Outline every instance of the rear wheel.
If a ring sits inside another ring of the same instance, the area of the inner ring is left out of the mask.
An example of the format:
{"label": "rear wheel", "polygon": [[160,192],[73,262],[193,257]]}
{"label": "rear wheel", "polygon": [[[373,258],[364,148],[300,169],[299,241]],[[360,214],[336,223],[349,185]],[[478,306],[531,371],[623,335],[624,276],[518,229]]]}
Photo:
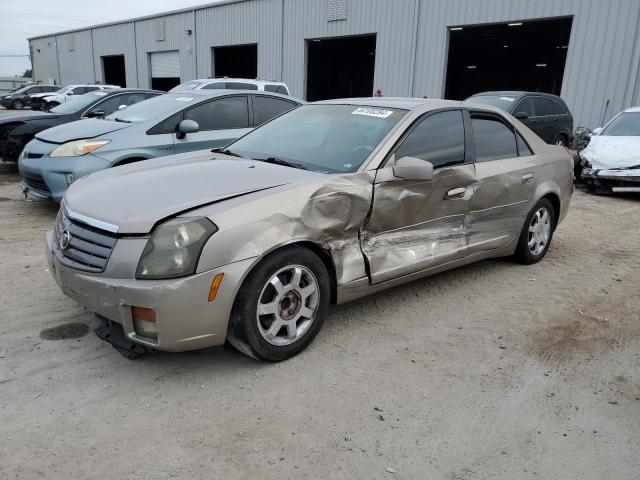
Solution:
{"label": "rear wheel", "polygon": [[557,135],[556,135],[553,141],[553,144],[560,146],[566,147],[568,144],[567,140],[563,134],[559,134]]}
{"label": "rear wheel", "polygon": [[282,361],[299,353],[311,343],[319,331],[328,311],[330,296],[330,285],[328,273],[322,261],[311,251],[302,247],[297,246],[286,248],[269,255],[252,271],[244,282],[234,302],[228,330],[228,339],[233,346],[243,353],[257,359],[268,361]]}
{"label": "rear wheel", "polygon": [[12,108],[16,110],[22,110],[24,107],[24,102],[23,102],[20,100],[14,100],[12,104]]}
{"label": "rear wheel", "polygon": [[541,199],[533,208],[528,215],[522,230],[515,253],[515,258],[523,264],[531,264],[536,263],[542,259],[548,250],[553,234],[556,220],[555,211],[553,206],[549,200],[545,199]]}

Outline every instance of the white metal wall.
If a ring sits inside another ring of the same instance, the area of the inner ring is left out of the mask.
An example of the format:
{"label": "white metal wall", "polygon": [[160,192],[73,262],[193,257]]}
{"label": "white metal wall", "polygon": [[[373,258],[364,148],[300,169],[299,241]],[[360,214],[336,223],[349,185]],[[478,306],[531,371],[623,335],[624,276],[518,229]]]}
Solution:
{"label": "white metal wall", "polygon": [[84,30],[79,32],[57,35],[56,40],[58,48],[58,58],[60,67],[59,78],[60,85],[92,83],[101,78],[95,75],[93,59],[93,54],[91,42],[91,30]]}
{"label": "white metal wall", "polygon": [[[147,19],[135,22],[136,42],[138,53],[138,78],[137,86],[147,88],[151,86],[150,65],[148,61],[149,53],[167,51],[178,51],[180,60],[180,72],[181,82],[196,78],[196,35],[194,12],[190,11],[177,14],[167,15],[157,18]],[[162,40],[158,40],[156,29],[163,27],[158,27],[158,20],[164,20],[164,35]],[[187,33],[190,29],[191,34]]]}
{"label": "white metal wall", "polygon": [[[640,0],[250,0],[225,2],[217,5],[82,30],[76,32],[75,53],[66,52],[65,34],[31,39],[35,75],[38,80],[87,81],[82,75],[83,70],[93,76],[92,68],[88,63],[86,35],[92,36],[94,79],[102,80],[100,55],[125,54],[127,86],[150,86],[149,52],[178,50],[180,54],[181,81],[212,76],[212,47],[258,43],[258,77],[288,82],[293,96],[304,97],[306,81],[306,39],[375,33],[377,37],[374,88],[381,88],[385,96],[420,96],[439,97],[443,96],[448,46],[448,27],[564,16],[573,16],[573,23],[562,92],[576,119],[576,123],[594,127],[600,123],[605,102],[610,101],[607,119],[623,108],[640,103]],[[164,22],[164,39],[158,40],[157,19]]]}

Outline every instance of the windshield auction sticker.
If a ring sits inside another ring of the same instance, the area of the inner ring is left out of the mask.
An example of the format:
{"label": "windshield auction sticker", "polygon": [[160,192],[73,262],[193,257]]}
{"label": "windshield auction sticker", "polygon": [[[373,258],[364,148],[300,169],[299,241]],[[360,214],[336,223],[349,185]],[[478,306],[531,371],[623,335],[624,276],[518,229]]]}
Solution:
{"label": "windshield auction sticker", "polygon": [[365,108],[361,107],[353,111],[352,114],[357,115],[361,115],[374,117],[379,118],[387,118],[394,113],[393,111],[376,108]]}
{"label": "windshield auction sticker", "polygon": [[178,97],[174,99],[177,101],[182,101],[186,102],[194,100],[193,99],[193,97]]}
{"label": "windshield auction sticker", "polygon": [[502,100],[511,102],[515,101],[515,98],[513,97],[507,97],[503,96],[499,98]]}

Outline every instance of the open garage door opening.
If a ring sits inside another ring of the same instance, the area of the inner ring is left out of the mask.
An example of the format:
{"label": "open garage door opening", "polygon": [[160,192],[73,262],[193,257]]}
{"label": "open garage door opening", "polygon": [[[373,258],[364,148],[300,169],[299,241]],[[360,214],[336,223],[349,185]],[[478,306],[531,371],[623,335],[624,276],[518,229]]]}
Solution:
{"label": "open garage door opening", "polygon": [[110,85],[116,85],[122,87],[126,87],[126,82],[125,59],[124,55],[114,55],[110,56],[102,56],[103,78],[104,83]]}
{"label": "open garage door opening", "polygon": [[213,76],[218,77],[223,77],[244,78],[253,79],[257,78],[257,64],[258,48],[257,44],[252,44],[248,45],[243,45],[219,47],[212,48],[213,54],[213,63],[214,67]]}
{"label": "open garage door opening", "polygon": [[473,94],[484,91],[507,90],[538,91],[560,95],[572,24],[572,18],[558,18],[549,20],[521,21],[490,25],[451,27],[449,34],[450,38],[445,93],[445,98],[459,100],[464,99]]}
{"label": "open garage door opening", "polygon": [[369,97],[373,95],[376,45],[376,35],[364,35],[359,36],[323,39],[313,39],[307,41],[307,82],[306,97],[308,101],[313,101],[336,98],[359,97]]}
{"label": "open garage door opening", "polygon": [[154,52],[149,54],[150,58],[151,84],[152,89],[167,91],[180,84],[180,72],[179,51],[167,51],[165,52]]}

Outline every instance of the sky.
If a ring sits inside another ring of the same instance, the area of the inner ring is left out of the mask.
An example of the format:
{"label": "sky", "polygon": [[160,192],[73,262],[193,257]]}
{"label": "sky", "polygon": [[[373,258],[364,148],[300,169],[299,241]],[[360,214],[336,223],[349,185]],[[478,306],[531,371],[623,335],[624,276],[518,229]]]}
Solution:
{"label": "sky", "polygon": [[169,11],[209,3],[213,3],[217,0],[48,0],[0,0],[0,76],[12,76],[21,74],[30,67],[28,41],[29,37],[119,20]]}

